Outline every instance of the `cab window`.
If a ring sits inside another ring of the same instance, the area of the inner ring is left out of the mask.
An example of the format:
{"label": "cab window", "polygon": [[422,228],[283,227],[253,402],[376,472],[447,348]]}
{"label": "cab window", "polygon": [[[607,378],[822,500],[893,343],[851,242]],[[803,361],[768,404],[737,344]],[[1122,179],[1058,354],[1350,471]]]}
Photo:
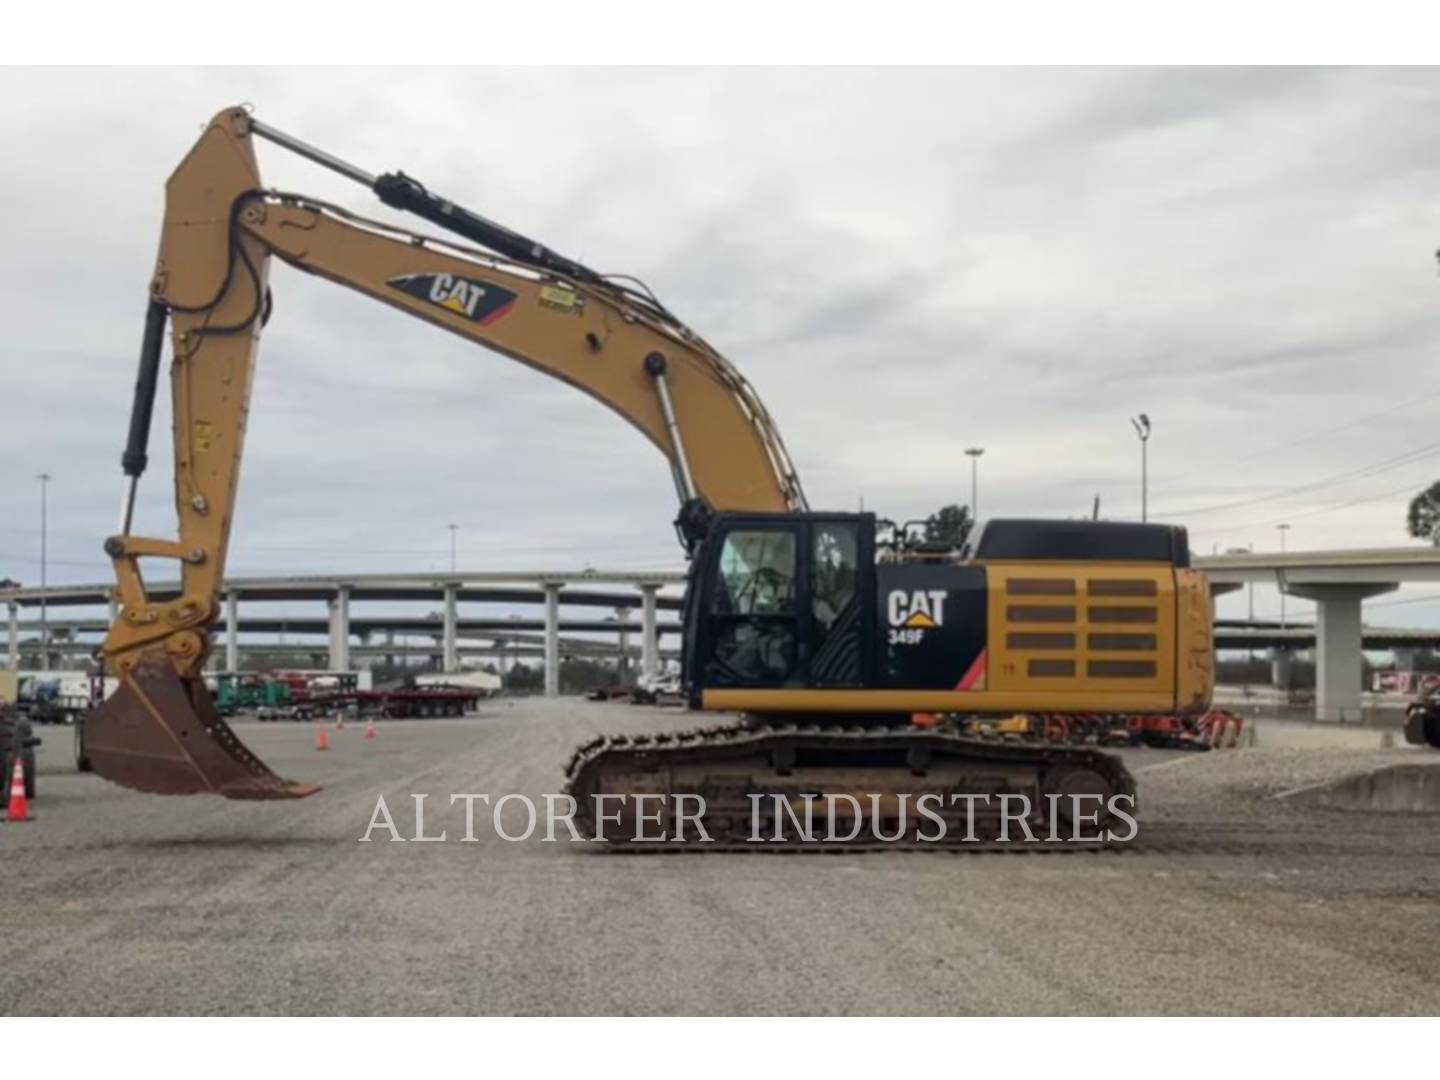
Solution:
{"label": "cab window", "polygon": [[706,686],[782,686],[796,676],[798,668],[797,589],[797,531],[786,529],[738,529],[727,534],[720,555],[710,621],[710,647],[705,672]]}
{"label": "cab window", "polygon": [[794,615],[796,591],[796,553],[795,534],[788,530],[741,530],[727,534],[720,562],[720,581],[715,597],[716,614],[735,615]]}
{"label": "cab window", "polygon": [[813,534],[812,571],[812,614],[821,630],[829,630],[854,599],[856,591],[858,556],[858,540],[856,526],[849,524],[817,525]]}

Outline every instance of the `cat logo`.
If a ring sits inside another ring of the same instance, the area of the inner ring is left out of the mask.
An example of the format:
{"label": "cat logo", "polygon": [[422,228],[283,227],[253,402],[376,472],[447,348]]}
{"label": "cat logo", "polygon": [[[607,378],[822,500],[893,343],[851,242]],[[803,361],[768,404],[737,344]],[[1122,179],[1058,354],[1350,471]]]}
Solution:
{"label": "cat logo", "polygon": [[516,293],[497,285],[446,273],[412,273],[389,279],[387,284],[414,298],[421,299],[483,326],[489,325],[505,315],[513,305],[516,298]]}
{"label": "cat logo", "polygon": [[891,627],[920,630],[933,629],[943,624],[946,590],[894,590],[889,593],[887,601],[888,622]]}

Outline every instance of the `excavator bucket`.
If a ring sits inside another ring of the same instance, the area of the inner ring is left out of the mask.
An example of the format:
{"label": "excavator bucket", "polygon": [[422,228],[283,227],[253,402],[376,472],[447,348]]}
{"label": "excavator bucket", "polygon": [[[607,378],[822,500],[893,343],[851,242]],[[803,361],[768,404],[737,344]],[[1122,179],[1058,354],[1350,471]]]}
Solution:
{"label": "excavator bucket", "polygon": [[153,794],[218,794],[228,798],[260,800],[302,798],[316,793],[321,787],[287,780],[276,775],[242,743],[215,707],[207,689],[199,679],[181,678],[163,652],[142,657],[122,678],[118,691],[84,720],[83,747],[96,773],[122,786]]}

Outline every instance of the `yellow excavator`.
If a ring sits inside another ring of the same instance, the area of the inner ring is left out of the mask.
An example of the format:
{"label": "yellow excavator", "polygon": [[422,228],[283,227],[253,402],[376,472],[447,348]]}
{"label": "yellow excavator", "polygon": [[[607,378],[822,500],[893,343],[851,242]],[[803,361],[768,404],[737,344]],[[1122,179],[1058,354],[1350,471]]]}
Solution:
{"label": "yellow excavator", "polygon": [[[634,817],[597,820],[589,806],[596,795],[701,795],[712,849],[738,846],[755,835],[754,807],[823,796],[858,795],[877,826],[923,794],[1025,795],[1038,816],[1048,797],[1134,795],[1133,781],[1117,758],[1086,746],[1028,745],[969,737],[953,724],[917,725],[916,716],[1045,713],[1201,713],[1212,689],[1211,609],[1206,579],[1190,567],[1186,531],[1169,525],[1003,519],[987,523],[966,558],[938,558],[871,514],[812,512],[775,423],[744,376],[633,277],[600,274],[441,196],[401,172],[375,176],[263,123],[240,107],[216,115],[167,182],[164,225],[150,293],[123,469],[127,479],[119,532],[104,542],[116,574],[119,611],[101,650],[121,689],[86,722],[85,746],[96,773],[139,791],[267,800],[308,796],[319,788],[278,777],[243,744],[216,710],[201,679],[219,606],[258,340],[271,312],[271,258],[357,291],[579,388],[621,414],[668,458],[680,502],[675,525],[690,560],[683,621],[683,676],[690,707],[741,715],[730,723],[667,734],[599,738],[577,750],[565,773],[581,819],[611,844],[624,844]],[[259,137],[366,186],[385,204],[437,225],[447,236],[405,231],[311,197],[262,187],[254,149]],[[143,472],[166,324],[170,323],[177,540],[131,535],[136,485]],[[178,561],[183,587],[172,600],[151,599],[138,567],[145,558]]]}

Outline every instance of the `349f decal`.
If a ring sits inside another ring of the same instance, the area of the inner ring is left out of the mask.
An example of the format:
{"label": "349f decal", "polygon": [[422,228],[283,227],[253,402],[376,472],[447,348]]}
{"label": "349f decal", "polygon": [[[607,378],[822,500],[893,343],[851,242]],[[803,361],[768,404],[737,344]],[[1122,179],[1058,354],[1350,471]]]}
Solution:
{"label": "349f decal", "polygon": [[390,279],[386,284],[410,296],[420,299],[482,325],[490,325],[505,315],[516,301],[516,293],[495,284],[446,273],[427,273],[404,274]]}
{"label": "349f decal", "polygon": [[890,644],[914,644],[923,640],[926,631],[940,627],[944,622],[946,591],[942,589],[926,590],[895,589],[890,591],[886,602]]}

